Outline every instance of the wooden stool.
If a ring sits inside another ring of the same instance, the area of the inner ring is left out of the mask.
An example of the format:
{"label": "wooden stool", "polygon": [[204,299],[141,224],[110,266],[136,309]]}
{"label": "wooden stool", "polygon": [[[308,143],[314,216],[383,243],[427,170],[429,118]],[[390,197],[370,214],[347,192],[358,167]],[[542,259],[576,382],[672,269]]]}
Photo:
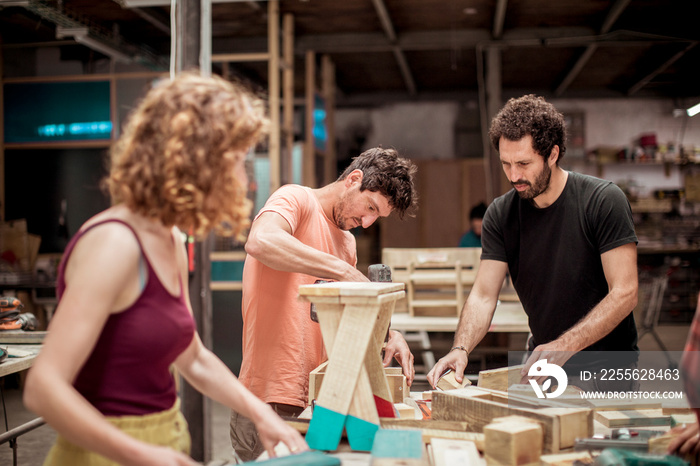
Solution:
{"label": "wooden stool", "polygon": [[337,449],[345,427],[352,450],[371,451],[375,433],[379,428],[379,417],[395,417],[391,394],[382,363],[381,351],[396,301],[405,296],[404,283],[370,282],[335,282],[313,285],[302,285],[299,289],[300,299],[314,303],[329,360],[306,437],[306,441],[312,449],[331,451]]}

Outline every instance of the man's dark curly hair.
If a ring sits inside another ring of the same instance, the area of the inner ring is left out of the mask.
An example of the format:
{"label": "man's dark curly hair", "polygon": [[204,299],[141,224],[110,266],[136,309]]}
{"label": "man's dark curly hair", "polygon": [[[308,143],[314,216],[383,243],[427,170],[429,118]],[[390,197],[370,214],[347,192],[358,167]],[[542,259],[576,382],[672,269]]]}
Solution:
{"label": "man's dark curly hair", "polygon": [[544,98],[531,94],[516,98],[511,98],[492,120],[489,136],[495,149],[499,151],[499,142],[501,137],[513,141],[518,141],[529,134],[532,138],[532,146],[535,152],[544,157],[545,161],[548,159],[554,146],[559,146],[559,154],[557,166],[565,153],[566,131],[564,116],[551,104],[546,102]]}
{"label": "man's dark curly hair", "polygon": [[340,176],[337,181],[343,180],[353,171],[357,169],[363,171],[363,176],[360,191],[368,190],[374,192],[378,192],[387,197],[389,204],[398,214],[401,219],[409,209],[415,209],[418,197],[414,183],[414,178],[417,168],[410,160],[400,157],[395,149],[385,149],[378,147],[367,150],[355,158]]}

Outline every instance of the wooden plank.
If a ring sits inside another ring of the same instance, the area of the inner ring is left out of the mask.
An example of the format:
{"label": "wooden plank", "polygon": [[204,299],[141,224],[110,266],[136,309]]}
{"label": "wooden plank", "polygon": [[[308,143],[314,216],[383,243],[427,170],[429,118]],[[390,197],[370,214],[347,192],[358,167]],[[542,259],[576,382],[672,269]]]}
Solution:
{"label": "wooden plank", "polygon": [[[495,418],[517,414],[536,420],[541,424],[544,436],[543,448],[546,453],[555,453],[564,448],[573,447],[573,440],[577,437],[583,438],[593,435],[593,425],[592,410],[584,408],[550,408],[534,409],[510,406],[506,403],[490,399],[486,396],[473,396],[480,389],[471,387],[446,392],[433,392],[432,411],[432,417],[437,420],[467,421],[470,431],[480,431]],[[566,427],[567,431],[563,433],[562,424]]]}
{"label": "wooden plank", "polygon": [[647,410],[633,410],[611,411],[595,411],[595,420],[607,427],[614,428],[619,427],[642,426],[650,426],[671,425],[671,416],[663,414],[661,409],[651,409]]}
{"label": "wooden plank", "polygon": [[414,466],[423,466],[428,464],[422,439],[421,432],[417,430],[391,430],[380,429],[377,433],[375,437],[371,452],[373,466],[387,466],[391,465]]}
{"label": "wooden plank", "polygon": [[269,176],[269,192],[273,194],[281,185],[281,149],[280,114],[280,53],[279,49],[280,21],[279,0],[273,0],[268,3],[267,21],[268,43],[268,83],[267,90],[269,117],[268,144]]}
{"label": "wooden plank", "polygon": [[438,438],[460,440],[465,440],[474,442],[480,452],[484,451],[485,442],[483,433],[469,432],[461,432],[445,430],[426,429],[422,429],[422,438],[424,443],[431,443]]}
{"label": "wooden plank", "polygon": [[485,464],[484,459],[480,455],[475,443],[473,441],[452,439],[435,438],[431,441],[432,463],[435,466],[457,466],[472,465],[476,466]]}
{"label": "wooden plank", "polygon": [[594,399],[586,400],[589,406],[596,411],[619,411],[621,407],[627,410],[637,410],[660,409],[662,408],[662,403],[657,400],[634,400]]}
{"label": "wooden plank", "polygon": [[441,421],[429,419],[408,419],[386,418],[381,418],[380,423],[382,428],[392,429],[402,429],[413,428],[454,431],[459,432],[466,432],[468,425],[466,422],[454,421]]}
{"label": "wooden plank", "polygon": [[517,365],[513,366],[500,368],[490,370],[480,371],[478,378],[477,386],[481,388],[495,389],[496,390],[507,391],[510,386],[514,384],[519,384],[521,377],[520,372],[525,365]]}
{"label": "wooden plank", "polygon": [[31,332],[20,330],[11,330],[9,331],[0,331],[0,344],[41,344],[47,332],[45,331],[31,331]]}
{"label": "wooden plank", "polygon": [[315,122],[314,120],[316,81],[316,71],[315,54],[314,50],[307,49],[305,55],[305,104],[304,109],[305,115],[304,126],[305,130],[304,135],[303,158],[302,169],[302,185],[315,188],[319,186],[316,179],[315,152],[316,152],[313,131]]}
{"label": "wooden plank", "polygon": [[520,422],[512,421],[506,422],[494,422],[484,427],[485,443],[485,456],[487,464],[510,466],[533,465],[538,465],[540,456],[542,452],[542,428],[537,422]]}
{"label": "wooden plank", "polygon": [[593,458],[589,452],[585,451],[581,451],[579,452],[574,452],[555,454],[541,455],[540,460],[542,466],[573,466],[576,461],[584,464],[593,464]]}
{"label": "wooden plank", "polygon": [[324,296],[349,296],[376,297],[381,295],[404,290],[404,283],[380,282],[331,282],[329,283],[302,285],[299,288],[299,295],[303,297]]}

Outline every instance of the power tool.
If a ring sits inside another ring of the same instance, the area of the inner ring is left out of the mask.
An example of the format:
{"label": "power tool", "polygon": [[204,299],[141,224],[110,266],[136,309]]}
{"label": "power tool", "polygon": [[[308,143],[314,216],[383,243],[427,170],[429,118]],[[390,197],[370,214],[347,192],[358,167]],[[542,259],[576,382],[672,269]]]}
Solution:
{"label": "power tool", "polygon": [[[384,264],[373,264],[368,267],[368,277],[370,282],[392,282],[391,272],[391,268]],[[313,302],[310,306],[310,317],[313,322],[318,322],[318,317]],[[313,284],[327,283],[332,282],[331,280],[316,280]]]}
{"label": "power tool", "polygon": [[0,331],[5,330],[34,330],[37,328],[38,324],[36,317],[30,313],[21,313],[21,311],[24,307],[20,300],[15,297],[2,296],[0,299]]}

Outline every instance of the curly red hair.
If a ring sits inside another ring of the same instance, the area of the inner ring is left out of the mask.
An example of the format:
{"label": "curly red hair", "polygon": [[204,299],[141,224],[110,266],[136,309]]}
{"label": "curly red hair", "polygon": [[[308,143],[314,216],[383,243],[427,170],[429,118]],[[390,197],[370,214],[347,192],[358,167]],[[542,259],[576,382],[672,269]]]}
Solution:
{"label": "curly red hair", "polygon": [[264,103],[240,85],[231,83],[217,76],[203,77],[192,72],[181,74],[172,80],[162,80],[150,90],[130,117],[122,135],[111,149],[111,168],[107,183],[113,202],[124,204],[132,210],[147,217],[160,220],[164,225],[190,229],[200,237],[213,230],[221,235],[241,237],[249,225],[251,203],[246,197],[246,188],[235,176],[236,166],[242,162],[248,150],[266,131],[269,123],[265,115]]}

